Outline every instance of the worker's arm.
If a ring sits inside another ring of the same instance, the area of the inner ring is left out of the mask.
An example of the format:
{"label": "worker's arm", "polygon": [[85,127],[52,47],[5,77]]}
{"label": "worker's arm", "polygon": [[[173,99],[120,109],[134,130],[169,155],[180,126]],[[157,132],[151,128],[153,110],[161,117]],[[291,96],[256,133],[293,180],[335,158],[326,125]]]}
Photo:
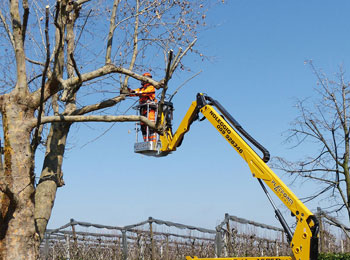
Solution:
{"label": "worker's arm", "polygon": [[153,86],[149,86],[145,88],[138,88],[133,90],[129,88],[128,88],[130,95],[128,96],[139,96],[154,95],[155,93],[155,88]]}
{"label": "worker's arm", "polygon": [[132,97],[137,96],[136,93],[136,91],[139,91],[139,89],[136,89],[134,90],[130,88],[128,88],[128,96]]}

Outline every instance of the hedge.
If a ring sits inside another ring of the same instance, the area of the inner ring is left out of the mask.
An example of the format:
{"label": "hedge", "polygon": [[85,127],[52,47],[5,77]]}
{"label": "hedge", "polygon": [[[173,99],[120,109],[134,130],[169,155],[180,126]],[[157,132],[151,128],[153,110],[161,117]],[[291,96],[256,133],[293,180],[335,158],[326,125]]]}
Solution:
{"label": "hedge", "polygon": [[318,260],[350,260],[350,253],[322,253],[320,254],[319,255]]}

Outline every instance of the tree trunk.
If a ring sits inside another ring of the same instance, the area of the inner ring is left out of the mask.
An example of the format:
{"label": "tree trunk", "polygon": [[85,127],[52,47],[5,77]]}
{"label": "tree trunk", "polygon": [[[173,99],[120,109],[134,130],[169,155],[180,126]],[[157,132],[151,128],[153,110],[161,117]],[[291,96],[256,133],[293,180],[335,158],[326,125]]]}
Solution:
{"label": "tree trunk", "polygon": [[1,209],[0,220],[0,259],[5,260],[24,259],[29,260],[38,258],[39,239],[36,233],[34,222],[34,157],[30,143],[30,139],[31,127],[26,123],[29,119],[33,119],[34,111],[27,105],[31,102],[14,94],[5,96],[3,105],[1,109],[2,115],[5,142],[4,161],[4,170],[1,174],[0,183],[0,205]]}
{"label": "tree trunk", "polygon": [[43,166],[38,186],[37,185],[35,196],[35,222],[41,239],[43,239],[47,224],[50,218],[56,194],[57,188],[64,185],[62,170],[61,170],[67,137],[71,124],[72,123],[52,123],[47,143],[47,148]]}

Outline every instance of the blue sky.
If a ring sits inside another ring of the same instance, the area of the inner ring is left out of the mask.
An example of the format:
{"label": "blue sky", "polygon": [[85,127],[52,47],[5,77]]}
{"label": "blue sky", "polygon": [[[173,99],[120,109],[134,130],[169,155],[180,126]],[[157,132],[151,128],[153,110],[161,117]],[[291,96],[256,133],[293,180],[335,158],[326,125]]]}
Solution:
{"label": "blue sky", "polygon": [[[63,167],[66,185],[59,189],[49,226],[51,228],[67,223],[70,218],[96,223],[121,226],[145,220],[150,216],[160,219],[209,228],[213,228],[222,221],[225,213],[268,224],[277,225],[273,211],[256,180],[252,178],[247,165],[207,121],[194,123],[179,150],[164,158],[151,158],[132,153],[135,139],[134,124],[115,124],[109,131],[96,141],[89,143],[111,126],[98,123],[75,125],[69,139],[72,149],[67,151]],[[345,69],[350,65],[349,47],[350,41],[349,1],[246,1],[231,0],[210,10],[208,14],[208,29],[199,35],[197,45],[212,60],[204,62],[184,59],[194,72],[203,71],[200,75],[187,84],[173,100],[175,107],[174,123],[175,129],[198,92],[204,92],[218,100],[247,130],[269,150],[272,156],[283,156],[289,159],[297,159],[301,154],[283,144],[284,133],[298,113],[293,107],[296,98],[305,98],[312,95],[316,80],[309,66],[303,63],[311,58],[315,65],[331,75],[337,72],[339,65],[343,64]],[[178,74],[169,85],[172,92],[186,79]],[[290,187],[301,198],[312,185]],[[313,212],[318,205],[314,202],[306,204]],[[288,178],[281,176],[288,183]]]}

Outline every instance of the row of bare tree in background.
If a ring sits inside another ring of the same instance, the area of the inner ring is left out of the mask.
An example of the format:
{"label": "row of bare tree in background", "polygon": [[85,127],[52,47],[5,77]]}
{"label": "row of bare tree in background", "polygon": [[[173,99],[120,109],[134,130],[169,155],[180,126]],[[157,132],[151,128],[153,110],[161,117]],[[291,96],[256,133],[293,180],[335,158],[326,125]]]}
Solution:
{"label": "row of bare tree in background", "polygon": [[[150,218],[142,223],[121,227],[101,225],[72,220],[65,225],[57,229],[48,231],[41,246],[41,259],[49,260],[60,259],[116,259],[120,260],[143,259],[153,260],[158,259],[185,259],[185,256],[212,257],[253,256],[279,256],[291,254],[289,245],[286,241],[283,229],[226,214],[223,222],[213,230]],[[350,241],[348,231],[330,226],[324,213],[318,215],[321,221],[320,246],[320,252],[350,252]]]}

